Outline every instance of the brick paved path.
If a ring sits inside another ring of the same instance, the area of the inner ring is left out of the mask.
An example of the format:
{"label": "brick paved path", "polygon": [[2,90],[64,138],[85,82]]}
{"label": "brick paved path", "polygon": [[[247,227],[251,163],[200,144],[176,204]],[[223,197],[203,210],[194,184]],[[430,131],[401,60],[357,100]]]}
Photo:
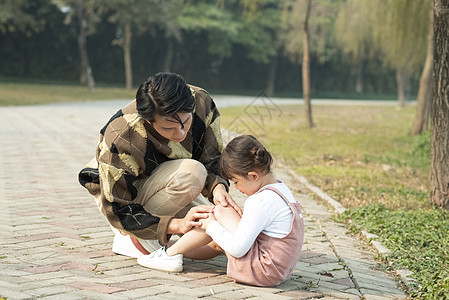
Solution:
{"label": "brick paved path", "polygon": [[[309,197],[306,190],[281,169],[277,170],[278,176],[288,182],[305,211],[306,235],[302,255],[292,276],[288,281],[275,288],[259,288],[236,284],[226,276],[226,258],[222,256],[208,261],[194,261],[185,259],[185,271],[180,274],[171,274],[143,268],[133,259],[113,254],[110,249],[113,235],[105,219],[100,213],[88,193],[78,184],[77,173],[93,155],[98,137],[98,131],[123,102],[108,101],[99,103],[17,107],[0,107],[0,297],[11,299],[139,299],[190,299],[194,298],[221,299],[391,299],[407,297],[397,287],[395,280],[387,274],[376,269],[375,254],[363,248],[357,240],[346,234],[346,228],[330,220],[331,214],[327,208]],[[234,195],[241,205],[243,200],[239,195]]]}

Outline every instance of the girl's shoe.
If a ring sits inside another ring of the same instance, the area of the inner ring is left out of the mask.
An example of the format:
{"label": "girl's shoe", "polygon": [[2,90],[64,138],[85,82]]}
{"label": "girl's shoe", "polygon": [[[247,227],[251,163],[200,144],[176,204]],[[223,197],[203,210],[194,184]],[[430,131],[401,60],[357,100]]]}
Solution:
{"label": "girl's shoe", "polygon": [[166,252],[166,247],[163,247],[150,254],[141,256],[136,261],[142,266],[158,270],[169,272],[181,272],[183,269],[183,254],[177,254],[172,256],[168,256]]}

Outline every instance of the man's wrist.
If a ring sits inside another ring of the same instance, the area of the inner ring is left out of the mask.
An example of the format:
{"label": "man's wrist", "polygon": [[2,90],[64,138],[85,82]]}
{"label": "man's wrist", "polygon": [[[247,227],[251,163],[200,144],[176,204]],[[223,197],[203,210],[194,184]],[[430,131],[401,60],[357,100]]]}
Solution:
{"label": "man's wrist", "polygon": [[227,191],[226,186],[222,183],[218,183],[215,187],[213,191],[213,195],[215,195],[215,194],[217,190],[217,189],[221,189],[225,191]]}
{"label": "man's wrist", "polygon": [[178,219],[174,218],[172,219],[171,219],[168,225],[167,230],[167,234],[177,234],[182,233],[180,227],[181,229],[181,219]]}

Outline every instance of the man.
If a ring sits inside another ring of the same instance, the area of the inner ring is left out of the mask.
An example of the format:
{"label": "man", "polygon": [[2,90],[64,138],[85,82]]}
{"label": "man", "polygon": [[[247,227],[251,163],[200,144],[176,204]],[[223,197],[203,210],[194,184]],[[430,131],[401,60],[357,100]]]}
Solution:
{"label": "man", "polygon": [[207,217],[214,207],[204,197],[213,203],[225,206],[230,205],[241,214],[240,210],[228,193],[228,182],[219,176],[217,162],[223,148],[220,130],[220,115],[208,92],[198,87],[187,85],[180,75],[172,73],[158,73],[148,78],[138,89],[136,99],[115,114],[100,131],[100,138],[95,157],[79,174],[79,181],[95,198],[100,211],[104,214],[115,232],[113,251],[119,254],[135,257],[150,253],[167,244],[172,234],[183,234],[195,226],[201,226],[200,219]]}

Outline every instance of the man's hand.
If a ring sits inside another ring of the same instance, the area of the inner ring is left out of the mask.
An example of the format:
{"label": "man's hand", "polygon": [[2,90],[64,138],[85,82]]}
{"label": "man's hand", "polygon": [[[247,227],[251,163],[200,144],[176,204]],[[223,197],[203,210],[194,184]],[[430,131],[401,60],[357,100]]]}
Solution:
{"label": "man's hand", "polygon": [[208,218],[203,219],[200,221],[201,225],[201,227],[200,228],[205,231],[211,222],[215,221],[216,219],[213,213],[209,213],[208,216]]}
{"label": "man's hand", "polygon": [[229,205],[234,208],[235,211],[241,216],[242,216],[242,211],[238,205],[235,202],[226,190],[225,186],[223,184],[219,184],[213,189],[214,202],[216,205],[220,205],[224,207],[228,206]]}
{"label": "man's hand", "polygon": [[210,213],[212,213],[214,206],[210,205],[200,205],[194,207],[190,209],[184,218],[180,219],[172,219],[169,224],[167,231],[168,234],[184,234],[194,227],[199,227],[203,224],[199,220],[207,218]]}

